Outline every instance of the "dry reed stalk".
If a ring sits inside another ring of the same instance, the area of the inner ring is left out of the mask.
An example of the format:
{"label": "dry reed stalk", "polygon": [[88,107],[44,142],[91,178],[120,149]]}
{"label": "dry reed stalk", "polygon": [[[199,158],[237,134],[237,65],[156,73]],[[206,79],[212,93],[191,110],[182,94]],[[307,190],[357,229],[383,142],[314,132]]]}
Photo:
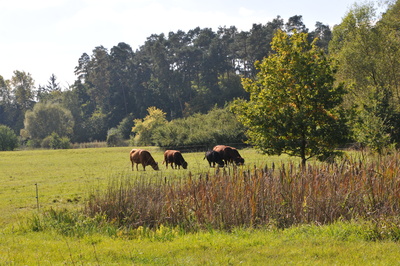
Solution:
{"label": "dry reed stalk", "polygon": [[292,164],[283,164],[277,169],[265,167],[259,168],[226,168],[214,174],[205,173],[195,177],[190,174],[188,178],[175,182],[149,182],[142,178],[134,181],[128,179],[113,183],[104,194],[98,194],[91,198],[86,209],[89,215],[94,215],[99,212],[106,215],[109,220],[125,226],[135,227],[143,225],[151,227],[156,227],[162,224],[182,227],[191,230],[197,228],[207,228],[228,229],[238,226],[254,227],[273,224],[279,227],[285,227],[301,223],[311,223],[324,224],[340,220],[348,220],[360,218],[377,220],[383,217],[397,216],[400,209],[400,185],[399,156],[395,154],[379,161],[363,163],[351,158],[339,163],[327,165],[320,164],[308,165],[306,170]]}

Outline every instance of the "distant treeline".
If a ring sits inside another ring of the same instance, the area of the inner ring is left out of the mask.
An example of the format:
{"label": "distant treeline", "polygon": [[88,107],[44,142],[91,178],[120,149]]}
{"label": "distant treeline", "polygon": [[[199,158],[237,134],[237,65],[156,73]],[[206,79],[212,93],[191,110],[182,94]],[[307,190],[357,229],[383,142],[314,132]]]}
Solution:
{"label": "distant treeline", "polygon": [[[67,134],[57,132],[60,136],[68,135],[73,142],[82,142],[107,139],[107,130],[117,127],[126,117],[131,120],[144,117],[149,107],[154,106],[164,111],[168,120],[190,116],[196,113],[205,113],[216,106],[222,107],[236,97],[248,98],[247,94],[242,88],[241,77],[253,77],[256,73],[254,62],[267,56],[271,51],[270,43],[276,30],[309,32],[299,16],[290,17],[286,23],[280,16],[265,24],[254,24],[249,31],[239,31],[235,26],[221,27],[215,32],[210,28],[196,28],[185,32],[180,30],[166,34],[152,34],[138,50],[133,51],[129,44],[121,42],[109,50],[102,46],[95,47],[91,54],[83,53],[75,69],[76,81],[67,89],[61,88],[54,73],[50,78],[48,84],[35,88],[32,77],[27,72],[15,71],[11,80],[4,80],[0,75],[0,123],[9,126],[18,134],[24,127],[25,112],[32,110],[36,103],[60,105],[71,113],[73,122],[73,130]],[[332,32],[328,26],[317,21],[315,30],[309,33],[310,40],[319,35],[318,45],[327,51]],[[29,138],[32,134],[25,132],[25,137]]]}
{"label": "distant treeline", "polygon": [[[185,32],[180,30],[166,34],[153,34],[135,51],[126,43],[121,42],[109,50],[103,46],[95,47],[91,54],[83,53],[75,67],[76,79],[68,88],[61,88],[55,75],[51,75],[48,84],[35,88],[33,79],[29,73],[17,70],[9,81],[0,76],[0,123],[9,127],[25,141],[37,146],[50,135],[49,143],[64,143],[68,139],[75,143],[106,140],[110,133],[125,138],[132,137],[132,127],[137,128],[133,140],[141,142],[140,133],[134,122],[150,123],[151,119],[141,121],[149,114],[148,110],[162,110],[158,114],[165,114],[166,124],[162,124],[162,130],[151,136],[150,143],[169,147],[171,136],[182,141],[183,145],[193,145],[210,138],[206,134],[199,137],[198,130],[189,137],[185,135],[184,126],[195,121],[208,121],[208,117],[201,117],[197,114],[205,115],[214,108],[223,108],[235,98],[249,99],[248,93],[243,89],[242,78],[256,78],[257,70],[254,64],[274,53],[270,43],[278,29],[293,37],[295,32],[305,33],[312,46],[321,48],[336,70],[333,77],[335,85],[342,85],[345,90],[341,105],[349,135],[340,137],[382,153],[387,148],[400,144],[400,1],[387,1],[387,11],[378,15],[373,3],[354,5],[344,16],[341,23],[332,28],[320,22],[316,23],[314,31],[309,31],[302,21],[302,16],[294,16],[285,21],[280,16],[265,24],[254,24],[249,31],[239,31],[235,26],[219,28],[215,31],[209,28],[196,28]],[[243,139],[242,131],[228,135],[214,126],[223,122],[218,116],[214,116],[214,123],[206,123],[218,136]],[[190,120],[179,120],[193,116]],[[311,77],[319,73],[310,73]],[[211,132],[206,130],[202,134]]]}

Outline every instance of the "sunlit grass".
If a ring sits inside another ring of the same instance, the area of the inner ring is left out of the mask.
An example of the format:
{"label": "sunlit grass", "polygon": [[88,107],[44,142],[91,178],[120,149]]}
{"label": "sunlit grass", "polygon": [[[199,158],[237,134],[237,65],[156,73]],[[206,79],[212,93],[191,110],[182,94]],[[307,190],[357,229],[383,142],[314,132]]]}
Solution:
{"label": "sunlit grass", "polygon": [[[161,226],[150,230],[144,227],[130,228],[119,227],[116,223],[108,222],[101,214],[90,218],[82,216],[82,210],[90,196],[95,192],[107,190],[113,181],[123,178],[129,178],[157,183],[164,182],[183,182],[190,176],[196,178],[214,175],[216,169],[209,168],[203,152],[187,153],[182,154],[189,164],[188,170],[165,169],[162,163],[163,151],[153,147],[149,147],[155,159],[160,165],[160,171],[154,171],[150,167],[143,171],[131,171],[129,156],[130,146],[120,148],[106,148],[67,150],[44,150],[0,152],[0,212],[0,264],[11,265],[59,265],[63,264],[82,265],[140,265],[144,264],[159,265],[195,265],[210,264],[221,265],[234,264],[253,265],[312,264],[333,265],[393,265],[400,261],[400,245],[389,235],[397,229],[388,221],[388,230],[382,233],[381,229],[385,229],[385,222],[378,228],[369,221],[336,222],[332,224],[321,226],[307,224],[279,230],[273,224],[262,226],[257,229],[232,228],[228,231],[221,231],[210,228],[189,233],[177,227],[167,227]],[[239,150],[246,162],[242,169],[249,171],[256,168],[277,167],[283,163],[288,165],[289,159],[296,166],[300,162],[295,158],[262,155],[251,149]],[[396,172],[394,167],[389,166],[379,171],[390,176]],[[36,184],[38,184],[40,211],[36,210]],[[233,171],[231,166],[226,171]]]}
{"label": "sunlit grass", "polygon": [[400,246],[394,242],[375,242],[365,241],[361,235],[355,234],[343,240],[340,232],[347,226],[350,234],[353,227],[358,225],[338,223],[334,225],[320,227],[318,226],[296,227],[285,230],[260,230],[237,229],[230,233],[218,231],[209,231],[190,234],[178,234],[171,238],[167,239],[154,235],[153,237],[132,239],[122,237],[112,238],[98,234],[88,235],[78,239],[73,237],[66,237],[47,232],[32,232],[8,234],[2,241],[0,245],[0,259],[1,263],[17,265],[21,264],[28,265],[37,264],[44,265],[75,264],[82,265],[93,264],[108,265],[112,264],[127,265],[135,264],[168,265],[225,265],[229,264],[260,265],[271,265],[294,264],[307,265],[314,264],[333,265],[396,265],[400,259]]}
{"label": "sunlit grass", "polygon": [[[160,166],[160,171],[155,171],[148,166],[144,172],[139,166],[139,172],[131,170],[131,164],[129,158],[130,147],[118,147],[114,148],[96,148],[61,150],[39,150],[0,152],[0,181],[2,189],[0,191],[0,225],[9,224],[37,209],[36,188],[37,183],[39,195],[39,203],[41,208],[73,208],[82,207],[85,200],[94,190],[103,189],[107,186],[112,178],[117,176],[146,177],[153,180],[175,179],[186,178],[189,172],[194,175],[207,172],[211,173],[215,170],[209,167],[203,152],[183,153],[184,159],[189,162],[188,170],[167,168],[162,164],[163,158],[163,151],[156,147],[144,147],[152,152],[151,153]],[[246,149],[241,151],[242,156],[246,159],[246,166],[261,165],[265,163],[270,164],[289,159],[288,157],[268,156],[260,154],[252,149]]]}

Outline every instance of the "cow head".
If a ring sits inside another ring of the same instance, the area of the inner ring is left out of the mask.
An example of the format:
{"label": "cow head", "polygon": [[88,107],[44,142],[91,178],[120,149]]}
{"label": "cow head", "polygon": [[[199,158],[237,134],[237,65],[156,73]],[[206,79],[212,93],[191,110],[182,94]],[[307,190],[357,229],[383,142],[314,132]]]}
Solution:
{"label": "cow head", "polygon": [[187,169],[188,164],[185,160],[182,164],[183,169]]}
{"label": "cow head", "polygon": [[244,163],[244,158],[240,157],[239,157],[235,159],[234,158],[234,162],[237,164],[235,165],[243,165]]}
{"label": "cow head", "polygon": [[159,168],[158,163],[153,164],[151,165],[154,170],[159,170]]}

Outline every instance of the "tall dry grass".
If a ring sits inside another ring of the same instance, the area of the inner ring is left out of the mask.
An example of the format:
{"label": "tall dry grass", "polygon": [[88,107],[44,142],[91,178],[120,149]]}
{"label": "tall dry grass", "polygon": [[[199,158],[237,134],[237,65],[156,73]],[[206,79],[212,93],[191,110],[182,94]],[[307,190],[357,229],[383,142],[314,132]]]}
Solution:
{"label": "tall dry grass", "polygon": [[230,168],[220,169],[214,173],[206,173],[195,176],[190,174],[179,181],[170,181],[160,178],[157,182],[143,177],[134,180],[125,176],[115,179],[105,191],[97,193],[91,197],[86,207],[86,213],[92,216],[102,214],[110,221],[122,226],[136,228],[140,226],[155,227],[162,225],[179,226],[187,230],[196,230],[200,228],[227,229],[235,227],[252,227],[272,225],[282,229],[295,224],[310,223],[325,224],[340,220],[362,219],[399,225],[397,219],[400,209],[400,155],[396,154],[367,161],[350,157],[338,163],[332,164],[309,164],[305,170],[291,163],[283,164],[278,167]]}

